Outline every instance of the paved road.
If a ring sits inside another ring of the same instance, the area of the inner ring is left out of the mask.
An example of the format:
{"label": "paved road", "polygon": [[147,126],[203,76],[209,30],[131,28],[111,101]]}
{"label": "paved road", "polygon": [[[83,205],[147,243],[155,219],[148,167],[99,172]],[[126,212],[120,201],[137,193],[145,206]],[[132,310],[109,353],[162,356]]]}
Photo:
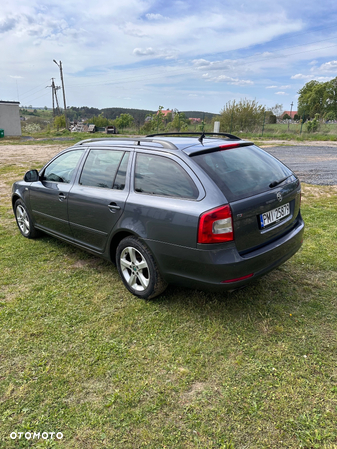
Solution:
{"label": "paved road", "polygon": [[319,185],[337,185],[337,147],[321,146],[280,146],[278,147],[266,147],[263,149],[279,159],[295,172],[302,182]]}

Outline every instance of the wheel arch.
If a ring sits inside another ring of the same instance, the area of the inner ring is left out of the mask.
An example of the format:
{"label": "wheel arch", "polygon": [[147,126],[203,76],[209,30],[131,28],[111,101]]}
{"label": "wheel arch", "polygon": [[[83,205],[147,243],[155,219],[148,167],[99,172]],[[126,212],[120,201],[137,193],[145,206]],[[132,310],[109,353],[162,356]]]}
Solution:
{"label": "wheel arch", "polygon": [[17,200],[20,200],[18,199],[22,200],[22,199],[18,194],[14,194],[12,197],[12,207],[14,211],[14,206]]}
{"label": "wheel arch", "polygon": [[110,242],[110,261],[116,265],[116,251],[119,244],[123,239],[130,236],[134,237],[139,238],[137,235],[129,231],[125,230],[116,233],[112,238]]}

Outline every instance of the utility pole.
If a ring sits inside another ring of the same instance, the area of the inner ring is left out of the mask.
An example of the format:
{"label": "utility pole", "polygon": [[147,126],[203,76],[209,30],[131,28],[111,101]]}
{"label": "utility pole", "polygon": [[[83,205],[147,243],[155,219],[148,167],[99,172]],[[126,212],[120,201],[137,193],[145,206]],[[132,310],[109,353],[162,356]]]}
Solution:
{"label": "utility pole", "polygon": [[[290,119],[291,121],[292,119],[292,115],[291,117],[292,114],[293,102],[291,104]],[[288,119],[288,132],[289,130],[289,123],[290,123]]]}
{"label": "utility pole", "polygon": [[53,117],[55,117],[55,110],[54,95],[55,84],[54,83],[54,78],[51,79],[52,83],[52,86],[51,84],[52,90],[52,103],[53,113]]}
{"label": "utility pole", "polygon": [[55,83],[54,86],[54,92],[56,104],[57,106],[56,111],[56,115],[61,115],[59,104],[57,96],[57,90],[61,89],[61,87],[59,86],[55,86]]}
{"label": "utility pole", "polygon": [[53,60],[53,61],[60,69],[60,73],[62,85],[63,96],[64,104],[64,113],[66,125],[66,128],[68,128],[67,123],[67,121],[66,110],[67,112],[66,105],[65,90],[64,85],[63,74],[62,67],[62,63],[60,60],[58,64],[56,60]]}
{"label": "utility pole", "polygon": [[[53,77],[51,80],[51,86],[45,86],[47,87],[51,87],[52,89],[52,101],[53,113],[53,117],[55,117],[55,115],[59,115],[60,114],[60,110],[57,95],[57,90],[61,89],[60,88],[59,86],[55,86],[54,79]],[[55,100],[57,107],[55,112]]]}

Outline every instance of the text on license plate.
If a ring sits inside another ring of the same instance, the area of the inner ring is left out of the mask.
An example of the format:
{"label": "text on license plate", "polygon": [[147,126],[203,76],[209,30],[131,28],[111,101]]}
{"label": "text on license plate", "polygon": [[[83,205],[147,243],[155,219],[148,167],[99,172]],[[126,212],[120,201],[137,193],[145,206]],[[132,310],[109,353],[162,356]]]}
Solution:
{"label": "text on license plate", "polygon": [[287,216],[290,215],[290,207],[289,203],[288,203],[274,209],[260,215],[260,218],[261,228],[263,228],[278,221]]}

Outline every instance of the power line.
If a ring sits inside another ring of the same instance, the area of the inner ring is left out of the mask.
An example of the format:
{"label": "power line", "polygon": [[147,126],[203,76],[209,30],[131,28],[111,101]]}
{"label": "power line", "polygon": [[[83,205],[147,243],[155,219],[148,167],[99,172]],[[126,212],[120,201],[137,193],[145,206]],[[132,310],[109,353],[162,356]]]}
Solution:
{"label": "power line", "polygon": [[36,89],[40,88],[38,92],[44,89],[45,88],[41,89],[40,87],[42,86],[39,86],[35,87],[27,91],[20,95],[22,96],[20,97],[25,96],[30,92]]}

